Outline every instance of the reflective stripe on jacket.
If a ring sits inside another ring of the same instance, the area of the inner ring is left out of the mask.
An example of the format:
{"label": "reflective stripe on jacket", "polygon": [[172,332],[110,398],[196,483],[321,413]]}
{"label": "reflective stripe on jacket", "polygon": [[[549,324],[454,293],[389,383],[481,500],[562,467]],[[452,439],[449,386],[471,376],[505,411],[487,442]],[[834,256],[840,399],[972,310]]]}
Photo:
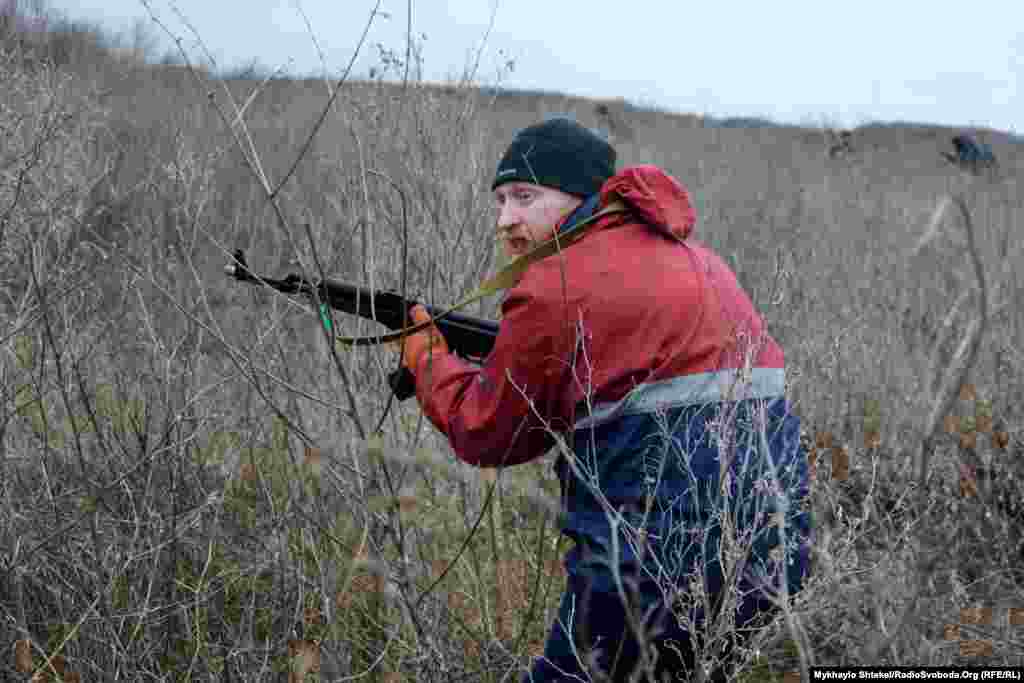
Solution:
{"label": "reflective stripe on jacket", "polygon": [[[587,576],[597,590],[614,591],[614,568],[623,576],[636,575],[639,564],[660,579],[683,580],[704,566],[710,592],[716,593],[724,581],[718,553],[724,514],[728,510],[739,539],[749,541],[752,551],[742,570],[739,586],[749,597],[740,602],[738,618],[744,623],[761,609],[763,580],[779,591],[783,565],[772,561],[772,550],[783,544],[776,515],[782,513],[788,591],[797,592],[808,569],[812,523],[806,507],[810,469],[799,441],[800,419],[791,413],[782,392],[782,371],[769,370],[744,378],[730,371],[699,377],[678,378],[646,386],[636,398],[610,406],[594,406],[593,414],[579,421],[571,439],[571,457],[559,456],[555,468],[562,486],[562,532],[577,542],[565,560],[568,573]],[[613,520],[621,524],[620,533],[613,539]]]}

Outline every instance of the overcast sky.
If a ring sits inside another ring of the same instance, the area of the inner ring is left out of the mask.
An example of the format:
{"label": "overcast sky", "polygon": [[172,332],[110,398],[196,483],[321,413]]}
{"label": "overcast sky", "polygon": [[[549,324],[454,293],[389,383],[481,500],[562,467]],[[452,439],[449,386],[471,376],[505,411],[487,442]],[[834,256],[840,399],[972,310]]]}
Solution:
{"label": "overcast sky", "polygon": [[[988,0],[957,3],[934,0],[860,0],[854,3],[807,0],[728,2],[560,0],[474,0],[412,0],[412,31],[423,36],[424,79],[442,80],[465,69],[486,34],[493,12],[494,22],[480,61],[477,81],[494,85],[504,62],[514,59],[514,70],[501,76],[507,87],[553,90],[589,97],[623,97],[637,104],[718,116],[762,116],[784,122],[854,126],[870,121],[910,121],[1024,132],[1024,94],[1018,91],[1024,67],[1024,2]],[[191,21],[222,66],[256,61],[269,68],[284,66],[293,74],[323,74],[322,64],[298,8],[307,16],[333,75],[348,63],[377,0],[176,0],[174,4]],[[50,0],[49,5],[67,18],[94,20],[113,32],[129,32],[133,19],[149,17],[140,0]],[[378,54],[375,43],[404,52],[408,0],[380,0],[381,15],[373,21],[355,74],[365,76]],[[151,8],[192,47],[192,37],[165,0],[151,0]],[[165,38],[157,51],[162,54],[170,44]]]}

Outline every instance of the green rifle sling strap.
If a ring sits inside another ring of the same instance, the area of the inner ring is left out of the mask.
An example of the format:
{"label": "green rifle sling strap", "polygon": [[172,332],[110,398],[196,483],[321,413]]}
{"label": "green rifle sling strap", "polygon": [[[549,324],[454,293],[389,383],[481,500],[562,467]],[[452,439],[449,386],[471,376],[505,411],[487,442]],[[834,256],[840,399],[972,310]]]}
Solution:
{"label": "green rifle sling strap", "polygon": [[470,296],[428,321],[384,335],[358,338],[354,337],[338,337],[336,341],[345,346],[380,344],[399,340],[405,336],[424,330],[436,321],[484,297],[515,286],[529,265],[554,254],[578,241],[598,219],[611,214],[625,212],[629,208],[621,201],[613,201],[607,207],[578,223],[565,232],[538,246],[529,252],[517,258],[491,278],[487,280]]}

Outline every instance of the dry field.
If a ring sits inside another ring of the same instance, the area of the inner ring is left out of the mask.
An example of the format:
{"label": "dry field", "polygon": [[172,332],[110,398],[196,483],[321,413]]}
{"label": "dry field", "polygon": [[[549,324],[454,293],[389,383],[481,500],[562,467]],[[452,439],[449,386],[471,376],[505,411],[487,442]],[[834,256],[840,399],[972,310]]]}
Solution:
{"label": "dry field", "polygon": [[[263,680],[510,681],[540,647],[563,585],[551,458],[489,476],[459,464],[414,404],[390,401],[385,379],[397,359],[384,349],[334,349],[309,304],[229,281],[222,272],[232,250],[243,247],[257,273],[318,272],[442,304],[456,302],[499,266],[487,189],[495,163],[515,129],[560,112],[609,132],[623,162],[664,166],[693,191],[700,215],[697,235],[730,261],[786,351],[793,406],[804,420],[815,469],[812,502],[817,530],[813,579],[748,655],[744,681],[780,680],[810,664],[1024,664],[1024,275],[1024,205],[1018,189],[1024,146],[997,132],[978,131],[1001,161],[999,178],[974,178],[942,162],[954,130],[923,126],[865,126],[854,131],[841,155],[828,153],[834,137],[826,128],[722,128],[710,120],[552,94],[506,93],[474,87],[471,77],[447,87],[383,81],[406,75],[402,55],[383,54],[376,81],[222,79],[178,66],[150,66],[108,56],[90,31],[69,26],[29,41],[9,16],[0,14],[0,504],[0,634],[10,656],[0,658],[0,677],[11,680]],[[341,333],[366,334],[378,328],[339,316]],[[495,318],[497,297],[468,312]]]}

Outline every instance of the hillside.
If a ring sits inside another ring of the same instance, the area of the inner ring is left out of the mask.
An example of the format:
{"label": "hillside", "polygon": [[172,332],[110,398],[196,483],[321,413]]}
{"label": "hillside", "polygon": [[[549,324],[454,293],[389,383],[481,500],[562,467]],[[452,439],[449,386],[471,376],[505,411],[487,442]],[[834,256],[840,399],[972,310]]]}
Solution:
{"label": "hillside", "polygon": [[[380,347],[338,351],[307,304],[227,279],[223,271],[233,249],[244,249],[255,272],[275,277],[298,271],[408,292],[433,304],[458,301],[499,265],[488,189],[496,160],[516,130],[551,114],[567,114],[608,134],[624,164],[664,166],[693,192],[700,217],[696,235],[730,262],[786,352],[788,389],[816,469],[811,502],[817,533],[813,580],[751,654],[745,681],[775,681],[804,664],[1020,665],[1024,550],[1024,295],[1020,140],[999,131],[973,131],[1000,160],[995,179],[962,174],[940,157],[960,129],[897,123],[860,126],[837,151],[837,131],[646,110],[625,102],[479,87],[362,80],[346,82],[307,151],[296,161],[331,96],[324,81],[234,78],[123,57],[92,27],[65,25],[29,37],[16,21],[0,22],[0,295],[0,405],[0,608],[16,658],[0,663],[2,673],[28,673],[53,654],[83,679],[202,678],[297,681],[314,666],[323,681],[369,672],[378,681],[500,680],[537,653],[565,578],[557,559],[568,547],[553,530],[558,499],[549,459],[503,471],[499,480],[459,463],[413,402],[390,402],[386,379],[396,357]],[[976,274],[983,271],[988,306],[974,364],[960,383],[958,372],[982,309]],[[338,315],[339,334],[370,334],[377,327]],[[500,298],[494,296],[470,312],[496,319]],[[961,200],[973,227],[974,257],[956,202]]]}

